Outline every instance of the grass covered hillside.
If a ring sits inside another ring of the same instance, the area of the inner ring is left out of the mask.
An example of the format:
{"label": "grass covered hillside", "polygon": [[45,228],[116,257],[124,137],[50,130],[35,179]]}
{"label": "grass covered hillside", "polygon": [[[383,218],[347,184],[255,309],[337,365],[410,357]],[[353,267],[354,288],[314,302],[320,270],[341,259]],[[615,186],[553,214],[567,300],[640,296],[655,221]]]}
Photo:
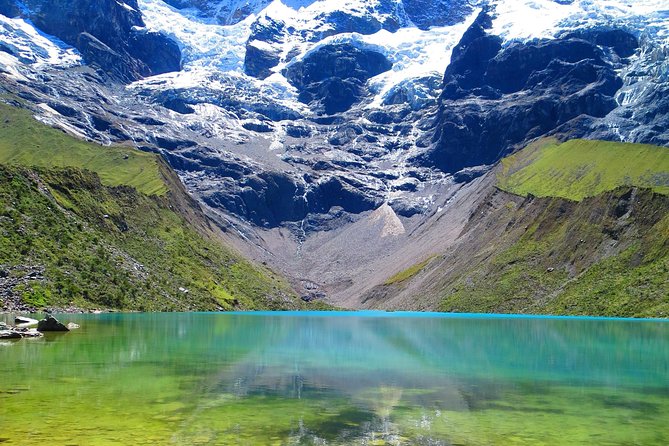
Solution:
{"label": "grass covered hillside", "polygon": [[138,192],[149,195],[164,195],[169,190],[161,172],[160,160],[153,154],[146,153],[127,147],[105,147],[76,139],[57,129],[46,126],[35,120],[29,112],[12,106],[0,103],[0,164],[6,164],[44,168],[73,167],[95,172],[105,186],[129,186],[135,188]]}
{"label": "grass covered hillside", "polygon": [[586,140],[572,140],[562,143],[552,138],[539,140],[517,153],[502,160],[502,168],[498,176],[498,187],[506,191],[523,196],[530,194],[541,197],[561,197],[576,201],[624,186],[633,186],[647,188],[662,194],[669,194],[669,149],[648,145]]}
{"label": "grass covered hillside", "polygon": [[164,310],[265,309],[298,308],[304,305],[282,279],[267,269],[251,264],[221,241],[195,203],[185,193],[174,173],[158,156],[120,147],[105,147],[81,141],[34,121],[28,111],[0,104],[0,305],[7,308],[25,305],[39,308],[47,306],[144,310]]}
{"label": "grass covered hillside", "polygon": [[380,296],[395,296],[395,302],[410,302],[417,307],[443,311],[519,313],[645,317],[669,317],[669,149],[653,146],[577,140],[561,144],[545,140],[503,160],[496,170],[497,183],[479,203],[453,248],[425,265],[421,264],[410,280],[392,285],[390,281],[375,291]]}

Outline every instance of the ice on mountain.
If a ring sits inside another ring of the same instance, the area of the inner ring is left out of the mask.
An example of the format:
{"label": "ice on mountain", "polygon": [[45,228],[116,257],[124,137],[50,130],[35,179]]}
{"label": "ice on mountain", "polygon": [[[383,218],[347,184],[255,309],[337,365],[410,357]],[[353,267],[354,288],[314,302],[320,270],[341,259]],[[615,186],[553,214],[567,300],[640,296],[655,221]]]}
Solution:
{"label": "ice on mountain", "polygon": [[12,57],[3,57],[3,61],[9,65],[14,66],[19,63],[23,64],[52,65],[62,67],[74,66],[81,64],[81,56],[77,50],[54,37],[40,32],[28,21],[21,18],[10,18],[0,15],[0,46],[3,52]]}

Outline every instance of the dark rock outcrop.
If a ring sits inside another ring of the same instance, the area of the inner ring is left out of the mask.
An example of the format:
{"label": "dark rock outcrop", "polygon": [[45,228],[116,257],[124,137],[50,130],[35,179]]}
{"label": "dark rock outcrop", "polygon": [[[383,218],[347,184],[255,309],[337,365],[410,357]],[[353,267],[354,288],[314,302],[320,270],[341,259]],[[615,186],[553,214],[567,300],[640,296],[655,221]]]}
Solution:
{"label": "dark rock outcrop", "polygon": [[256,174],[247,174],[241,178],[233,172],[229,172],[226,177],[222,178],[218,189],[202,197],[207,204],[216,208],[223,208],[261,227],[277,227],[284,223],[304,220],[309,214],[326,214],[335,207],[354,214],[377,208],[382,202],[382,197],[376,195],[354,179],[342,177],[327,177],[318,182],[297,183],[293,177],[281,172],[263,171]]}
{"label": "dark rock outcrop", "polygon": [[[614,96],[623,84],[616,72],[616,67],[595,43],[574,37],[516,43],[502,49],[500,38],[485,33],[491,19],[483,12],[453,51],[453,60],[445,73],[443,90],[440,100],[433,145],[421,161],[448,172],[456,172],[467,167],[493,163],[516,145],[550,132],[574,120],[570,131],[577,132],[577,126],[584,116],[601,118],[617,107]],[[616,34],[616,38],[598,42],[616,42],[625,40]]]}
{"label": "dark rock outcrop", "polygon": [[131,56],[142,61],[148,66],[151,75],[155,75],[170,72],[179,71],[181,68],[181,52],[177,43],[161,34],[154,32],[134,32],[130,35],[129,44],[129,51]]}
{"label": "dark rock outcrop", "polygon": [[283,72],[287,79],[300,91],[299,100],[310,105],[322,113],[331,114],[348,110],[353,104],[359,101],[365,92],[365,82],[370,78],[391,69],[392,63],[382,54],[372,50],[359,48],[349,44],[324,45],[300,61],[292,64]]}
{"label": "dark rock outcrop", "polygon": [[53,331],[60,332],[65,332],[70,330],[67,327],[51,315],[47,315],[46,317],[38,322],[37,330],[41,332]]}
{"label": "dark rock outcrop", "polygon": [[251,33],[247,41],[244,63],[244,70],[247,75],[255,77],[259,79],[264,79],[272,74],[271,68],[275,67],[280,61],[281,49],[279,45],[283,42],[285,31],[285,25],[283,22],[264,16],[255,21],[251,27]]}
{"label": "dark rock outcrop", "polygon": [[600,46],[611,48],[619,57],[626,58],[632,56],[639,47],[639,42],[637,38],[629,32],[621,29],[611,28],[589,28],[571,32],[565,35],[564,38],[575,38],[585,40]]}
{"label": "dark rock outcrop", "polygon": [[15,1],[16,0],[0,0],[0,14],[11,18],[16,17],[20,15],[20,10]]}
{"label": "dark rock outcrop", "polygon": [[251,14],[260,12],[263,8],[270,4],[272,0],[263,0],[255,2],[218,2],[210,0],[165,0],[166,3],[178,9],[189,8],[193,8],[200,11],[203,16],[214,18],[222,25],[229,25],[237,23],[243,20]]}

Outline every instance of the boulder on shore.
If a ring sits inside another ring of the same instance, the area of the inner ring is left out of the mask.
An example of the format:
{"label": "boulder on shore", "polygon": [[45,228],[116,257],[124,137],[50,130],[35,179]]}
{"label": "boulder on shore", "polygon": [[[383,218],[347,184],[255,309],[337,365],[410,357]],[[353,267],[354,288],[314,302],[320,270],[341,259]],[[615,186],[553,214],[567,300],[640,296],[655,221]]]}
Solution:
{"label": "boulder on shore", "polygon": [[57,320],[57,319],[50,315],[47,315],[45,319],[40,320],[38,323],[37,330],[41,332],[52,331],[60,331],[64,332],[70,330],[66,326]]}

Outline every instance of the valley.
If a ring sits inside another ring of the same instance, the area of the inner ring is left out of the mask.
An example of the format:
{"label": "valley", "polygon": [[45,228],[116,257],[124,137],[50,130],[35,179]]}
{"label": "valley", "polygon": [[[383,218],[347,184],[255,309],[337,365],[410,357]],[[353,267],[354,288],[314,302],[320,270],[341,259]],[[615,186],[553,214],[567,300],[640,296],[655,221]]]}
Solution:
{"label": "valley", "polygon": [[[40,0],[0,1],[0,89],[4,105],[0,157],[6,177],[22,178],[22,189],[6,179],[2,183],[8,200],[31,191],[31,203],[55,203],[55,220],[71,219],[93,231],[79,235],[67,256],[87,258],[86,277],[75,277],[68,292],[48,275],[74,270],[49,260],[51,229],[33,228],[42,246],[37,251],[21,250],[17,228],[6,223],[2,230],[15,242],[3,250],[2,265],[28,265],[38,273],[34,284],[12,285],[12,303],[92,308],[196,310],[323,307],[667,317],[669,289],[667,269],[667,148],[669,138],[667,38],[669,23],[662,1],[452,1],[427,3],[416,0],[259,2],[130,0],[124,3],[104,0],[96,12],[75,1],[62,10]],[[103,270],[96,270],[93,246],[106,252]],[[150,274],[133,272],[134,264],[149,265]],[[102,289],[94,285],[111,278],[119,284]],[[25,208],[20,218],[33,219]]]}

